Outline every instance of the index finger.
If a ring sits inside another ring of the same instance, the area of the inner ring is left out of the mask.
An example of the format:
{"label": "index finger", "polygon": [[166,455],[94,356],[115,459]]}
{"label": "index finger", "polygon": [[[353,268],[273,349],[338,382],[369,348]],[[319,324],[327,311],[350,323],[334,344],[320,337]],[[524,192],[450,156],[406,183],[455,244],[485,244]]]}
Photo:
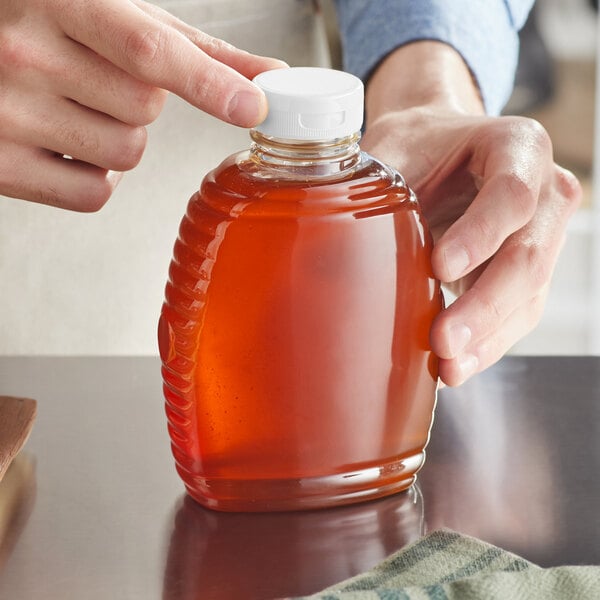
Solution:
{"label": "index finger", "polygon": [[221,39],[212,36],[186,23],[164,9],[154,4],[150,4],[144,0],[130,0],[137,6],[155,18],[179,31],[184,35],[195,45],[212,58],[231,67],[242,75],[251,80],[260,73],[268,69],[287,67],[287,63],[281,60],[269,57],[252,54],[233,45]]}
{"label": "index finger", "polygon": [[80,0],[76,2],[69,2],[68,8],[59,12],[59,24],[66,35],[93,50],[134,77],[151,85],[169,90],[199,108],[222,120],[246,127],[254,126],[264,119],[267,109],[266,100],[261,90],[233,68],[211,57],[180,31],[162,20],[157,19],[129,1],[117,0],[98,0],[94,2]]}
{"label": "index finger", "polygon": [[454,222],[437,242],[433,252],[432,259],[435,273],[442,281],[453,282],[482,264],[495,254],[507,238],[527,224],[535,213],[544,179],[550,176],[553,164],[551,146],[546,133],[531,120],[502,118],[496,125],[503,125],[503,130],[494,136],[489,130],[485,140],[475,151],[472,160],[472,172],[480,176],[482,184],[476,197],[466,211]]}

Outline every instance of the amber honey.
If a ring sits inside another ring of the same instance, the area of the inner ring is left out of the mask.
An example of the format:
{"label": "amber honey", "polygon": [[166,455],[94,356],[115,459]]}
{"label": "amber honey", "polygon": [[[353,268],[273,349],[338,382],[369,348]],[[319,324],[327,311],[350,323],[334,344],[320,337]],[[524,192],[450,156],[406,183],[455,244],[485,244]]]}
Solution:
{"label": "amber honey", "polygon": [[159,330],[168,423],[176,465],[190,495],[205,506],[223,510],[281,510],[336,505],[382,496],[410,487],[423,461],[434,409],[438,366],[428,341],[431,322],[441,308],[441,294],[430,268],[431,241],[415,198],[397,173],[361,152],[354,165],[336,175],[303,181],[261,173],[261,163],[249,152],[234,155],[206,177],[199,192],[191,198],[174,250]]}

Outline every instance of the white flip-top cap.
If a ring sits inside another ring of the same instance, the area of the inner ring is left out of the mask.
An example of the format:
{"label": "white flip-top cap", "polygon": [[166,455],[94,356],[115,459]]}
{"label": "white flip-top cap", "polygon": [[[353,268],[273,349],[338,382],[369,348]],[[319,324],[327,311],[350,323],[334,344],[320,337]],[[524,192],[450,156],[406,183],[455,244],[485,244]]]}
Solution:
{"label": "white flip-top cap", "polygon": [[253,81],[265,92],[268,103],[268,115],[264,122],[257,126],[256,130],[269,137],[299,140],[326,140],[339,138],[354,134],[360,130],[363,120],[364,90],[360,79],[348,73],[332,69],[307,67],[293,67],[266,71],[256,76]]}

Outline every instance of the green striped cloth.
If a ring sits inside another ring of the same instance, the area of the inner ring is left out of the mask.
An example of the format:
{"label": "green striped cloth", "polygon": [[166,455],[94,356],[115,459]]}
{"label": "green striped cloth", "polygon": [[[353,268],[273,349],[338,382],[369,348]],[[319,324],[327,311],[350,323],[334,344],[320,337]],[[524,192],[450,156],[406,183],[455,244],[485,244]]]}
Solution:
{"label": "green striped cloth", "polygon": [[534,600],[538,599],[583,600],[600,599],[600,566],[567,566],[551,568],[542,568],[515,555],[480,540],[447,530],[438,530],[391,556],[370,571],[331,587],[317,594],[305,597],[305,600],[476,600],[483,599]]}

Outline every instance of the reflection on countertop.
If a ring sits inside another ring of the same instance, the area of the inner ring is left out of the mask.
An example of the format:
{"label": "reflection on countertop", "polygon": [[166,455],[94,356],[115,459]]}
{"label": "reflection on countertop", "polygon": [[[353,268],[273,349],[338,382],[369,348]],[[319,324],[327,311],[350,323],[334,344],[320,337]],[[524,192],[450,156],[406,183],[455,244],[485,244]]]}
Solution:
{"label": "reflection on countertop", "polygon": [[176,509],[164,577],[163,600],[230,600],[235,597],[250,600],[309,594],[371,568],[390,554],[424,535],[424,510],[422,493],[416,485],[408,490],[385,499],[343,507],[321,510],[257,514],[223,513],[204,509],[187,495],[179,500]]}

